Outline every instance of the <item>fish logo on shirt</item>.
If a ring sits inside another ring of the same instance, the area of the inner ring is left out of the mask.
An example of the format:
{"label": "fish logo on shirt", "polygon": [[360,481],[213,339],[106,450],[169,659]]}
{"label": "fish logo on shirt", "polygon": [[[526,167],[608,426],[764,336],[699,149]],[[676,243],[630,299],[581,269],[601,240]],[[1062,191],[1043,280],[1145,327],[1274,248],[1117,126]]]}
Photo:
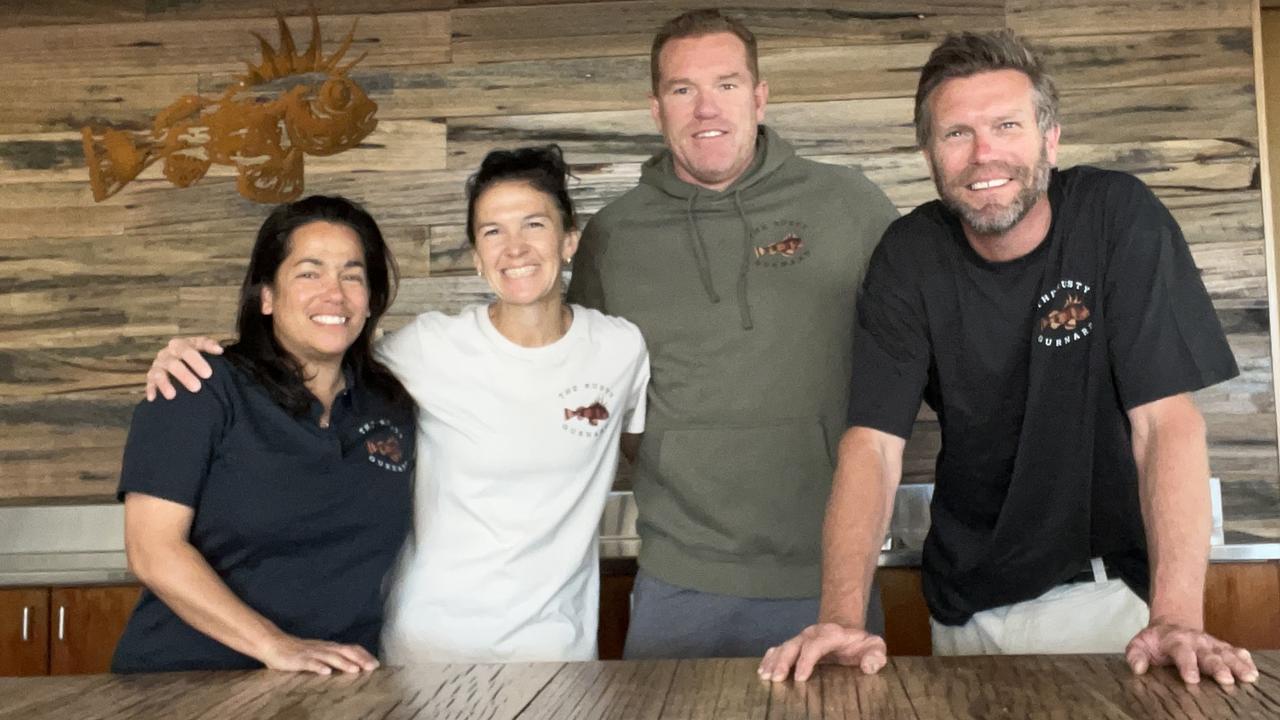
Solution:
{"label": "fish logo on shirt", "polygon": [[596,426],[601,422],[609,418],[609,414],[608,409],[599,401],[597,401],[587,406],[582,406],[575,409],[564,408],[564,420],[568,421],[575,418],[580,418],[587,421],[592,427]]}
{"label": "fish logo on shirt", "polygon": [[594,381],[582,381],[566,387],[556,395],[555,413],[562,430],[572,436],[583,438],[597,438],[610,432],[612,413],[608,407],[616,402],[614,389],[605,383]]}
{"label": "fish logo on shirt", "polygon": [[403,454],[398,437],[392,436],[382,440],[374,440],[370,439],[366,440],[366,449],[371,456],[380,455],[389,459],[394,463],[400,463],[403,458]]}
{"label": "fish logo on shirt", "polygon": [[787,257],[794,257],[804,246],[803,240],[797,235],[793,233],[788,233],[783,240],[771,244],[763,247],[758,246],[754,248],[756,258],[761,258],[770,255],[781,255]]}
{"label": "fish logo on shirt", "polygon": [[380,418],[363,423],[357,429],[358,436],[363,439],[363,446],[369,462],[385,469],[395,472],[403,472],[408,469],[411,460],[403,444],[405,440],[404,435],[394,422],[387,418]]}
{"label": "fish logo on shirt", "polygon": [[1063,308],[1052,310],[1042,317],[1040,325],[1041,330],[1048,329],[1056,330],[1060,328],[1068,330],[1074,330],[1090,317],[1090,311],[1084,304],[1081,296],[1073,293],[1066,293]]}
{"label": "fish logo on shirt", "polygon": [[1035,344],[1048,348],[1059,348],[1086,340],[1093,333],[1094,321],[1090,307],[1093,288],[1091,284],[1073,279],[1061,279],[1037,298],[1036,306],[1039,317],[1036,326]]}

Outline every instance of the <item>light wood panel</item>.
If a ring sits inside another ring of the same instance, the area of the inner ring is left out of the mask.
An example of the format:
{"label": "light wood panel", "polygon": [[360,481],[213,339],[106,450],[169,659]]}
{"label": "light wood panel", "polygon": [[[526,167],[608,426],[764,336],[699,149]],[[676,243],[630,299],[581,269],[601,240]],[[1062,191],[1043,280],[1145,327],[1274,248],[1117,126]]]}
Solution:
{"label": "light wood panel", "polygon": [[[9,76],[35,80],[75,77],[114,80],[118,78],[168,72],[238,75],[245,71],[244,61],[261,62],[255,31],[277,48],[281,46],[274,22],[264,22],[262,18],[224,18],[213,22],[186,20],[24,27],[0,29],[0,62]],[[352,60],[369,51],[364,67],[416,65],[449,61],[449,13],[420,12],[362,16],[328,15],[321,18],[321,37],[326,58],[337,49],[358,18],[354,41],[346,57]],[[295,17],[288,20],[297,47],[305,49],[311,39],[309,19]]]}
{"label": "light wood panel", "polygon": [[[566,23],[563,6],[539,4],[455,11],[453,58],[458,62],[489,62],[524,59],[648,54],[654,33],[666,20],[683,11],[707,6],[698,0],[678,0],[674,2],[607,2],[586,4],[573,10],[573,23]],[[781,4],[772,0],[749,0],[724,8],[751,28],[761,48],[866,44],[889,44],[905,40],[938,39],[952,30],[991,30],[1003,26],[1004,0],[980,2],[904,2],[880,0],[852,3],[835,0],[806,0]]]}

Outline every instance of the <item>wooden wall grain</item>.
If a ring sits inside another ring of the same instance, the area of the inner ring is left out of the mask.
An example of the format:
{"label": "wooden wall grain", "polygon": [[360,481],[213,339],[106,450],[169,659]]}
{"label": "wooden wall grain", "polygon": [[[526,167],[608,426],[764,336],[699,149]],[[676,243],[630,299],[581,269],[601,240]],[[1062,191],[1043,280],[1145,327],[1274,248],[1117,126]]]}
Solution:
{"label": "wooden wall grain", "polygon": [[[77,132],[88,121],[140,128],[179,94],[222,89],[257,50],[249,31],[273,35],[275,9],[286,10],[301,44],[307,36],[306,9],[317,5],[326,46],[333,47],[355,20],[347,4],[329,0],[0,0],[0,308],[0,502],[108,499],[116,480],[121,443],[149,356],[172,334],[230,332],[235,291],[253,233],[268,209],[239,198],[229,172],[217,172],[187,191],[174,189],[154,169],[108,202],[91,200]],[[1242,368],[1242,377],[1199,394],[1211,434],[1212,468],[1221,477],[1231,538],[1280,537],[1280,499],[1248,0],[937,0],[864,2],[739,0],[729,7],[758,33],[771,94],[769,120],[808,157],[861,167],[905,210],[934,196],[924,163],[912,147],[911,98],[919,65],[946,31],[1011,27],[1033,39],[1051,63],[1063,92],[1064,126],[1061,165],[1088,163],[1135,172],[1154,188],[1182,223]],[[388,231],[407,278],[388,325],[394,328],[425,308],[453,309],[484,296],[464,244],[462,181],[486,151],[495,147],[556,141],[564,147],[580,178],[574,194],[586,216],[636,183],[639,164],[662,144],[647,112],[647,46],[658,23],[705,1],[373,0],[362,4],[354,50],[369,53],[354,75],[380,105],[378,130],[357,150],[329,158],[307,158],[307,191],[345,194],[363,200]],[[938,441],[936,423],[923,412],[906,461],[909,481],[929,480]]]}

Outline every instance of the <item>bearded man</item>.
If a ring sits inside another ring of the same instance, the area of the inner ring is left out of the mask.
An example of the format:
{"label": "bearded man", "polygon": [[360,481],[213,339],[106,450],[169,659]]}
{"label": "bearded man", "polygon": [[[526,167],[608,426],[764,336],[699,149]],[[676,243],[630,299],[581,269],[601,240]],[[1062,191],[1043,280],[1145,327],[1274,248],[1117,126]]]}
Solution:
{"label": "bearded man", "polygon": [[886,662],[883,639],[867,631],[861,615],[901,474],[903,450],[922,398],[937,412],[943,439],[921,569],[936,654],[1124,653],[1134,673],[1171,663],[1190,684],[1205,674],[1224,684],[1258,678],[1249,654],[1203,632],[1203,589],[1209,549],[1210,517],[1205,426],[1189,393],[1237,375],[1235,362],[1177,222],[1146,186],[1131,175],[1088,167],[1054,170],[1061,131],[1055,85],[1034,53],[1011,32],[951,35],[930,55],[919,80],[915,110],[916,136],[941,197],[891,224],[871,261],[857,306],[849,415],[824,526],[824,559],[820,622],[765,655],[759,672],[772,680],[807,677],[823,657],[874,672]]}

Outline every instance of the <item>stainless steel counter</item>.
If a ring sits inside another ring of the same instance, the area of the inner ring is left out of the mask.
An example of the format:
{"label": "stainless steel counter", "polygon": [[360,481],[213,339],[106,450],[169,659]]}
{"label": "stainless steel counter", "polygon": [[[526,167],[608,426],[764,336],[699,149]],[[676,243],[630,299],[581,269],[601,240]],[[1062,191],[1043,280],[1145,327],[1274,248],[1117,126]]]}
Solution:
{"label": "stainless steel counter", "polygon": [[[120,504],[47,507],[0,507],[0,586],[25,586],[133,583],[134,579],[127,569],[123,543],[123,509]],[[904,485],[899,488],[890,530],[878,562],[885,567],[919,566],[923,541],[929,526],[929,505],[933,485]],[[602,559],[635,558],[641,544],[635,532],[636,508],[631,492],[611,492],[600,527],[600,550]],[[1220,504],[1215,491],[1214,543],[1210,554],[1214,562],[1248,562],[1280,559],[1280,543],[1223,544]]]}

